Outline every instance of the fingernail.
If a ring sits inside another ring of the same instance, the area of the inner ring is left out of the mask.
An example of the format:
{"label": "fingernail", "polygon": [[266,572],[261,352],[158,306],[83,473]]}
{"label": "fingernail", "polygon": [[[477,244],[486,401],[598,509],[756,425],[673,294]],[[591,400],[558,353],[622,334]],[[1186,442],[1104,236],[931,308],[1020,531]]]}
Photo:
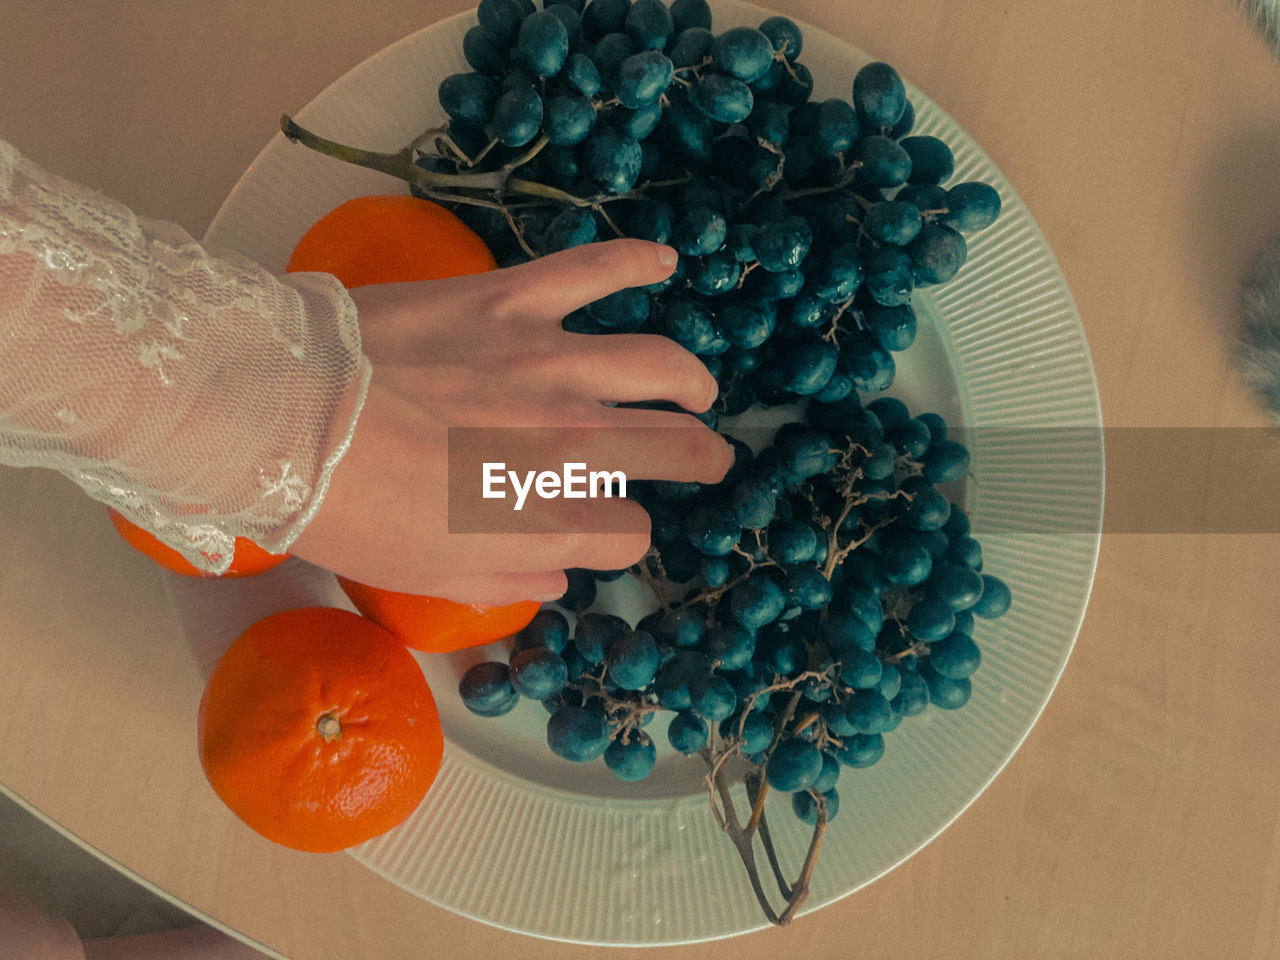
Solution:
{"label": "fingernail", "polygon": [[661,245],[658,254],[659,262],[666,267],[674,267],[678,261],[678,253],[674,248],[665,245]]}

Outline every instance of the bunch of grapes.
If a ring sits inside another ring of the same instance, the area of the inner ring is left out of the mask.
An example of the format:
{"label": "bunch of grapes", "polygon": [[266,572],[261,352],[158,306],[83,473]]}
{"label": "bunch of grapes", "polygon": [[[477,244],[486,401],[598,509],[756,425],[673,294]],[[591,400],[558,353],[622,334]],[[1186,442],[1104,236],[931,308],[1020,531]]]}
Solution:
{"label": "bunch of grapes", "polygon": [[[970,455],[937,414],[912,415],[900,400],[877,395],[893,384],[896,354],[916,339],[913,291],[952,279],[967,257],[965,234],[992,224],[1001,210],[998,191],[980,181],[948,184],[955,167],[952,150],[936,136],[912,135],[915,111],[897,71],[878,61],[856,71],[849,99],[815,100],[800,29],[784,16],[715,33],[707,0],[560,0],[538,9],[531,0],[482,0],[462,48],[471,70],[444,79],[438,98],[449,120],[392,155],[339,147],[285,119],[284,132],[316,149],[402,177],[416,194],[447,205],[483,238],[503,266],[616,235],[669,243],[681,256],[667,281],[613,294],[565,318],[565,329],[586,334],[645,332],[666,335],[701,358],[720,384],[719,398],[702,419],[734,444],[736,464],[716,486],[665,482],[630,485],[653,519],[653,549],[631,574],[653,587],[657,609],[634,624],[594,607],[596,583],[628,572],[572,571],[562,613],[548,606],[516,637],[508,660],[477,663],[460,680],[461,699],[477,715],[497,718],[528,697],[546,706],[548,747],[564,759],[603,762],[622,780],[642,780],[654,767],[659,736],[681,753],[700,755],[708,765],[714,813],[737,847],[767,917],[785,924],[803,900],[822,833],[838,812],[840,771],[876,764],[888,732],[932,705],[949,710],[966,704],[981,657],[974,635],[976,619],[1000,617],[1012,600],[1006,583],[986,572],[965,512],[938,489],[967,475]],[[769,790],[790,793],[792,811],[816,829],[798,881],[786,883],[764,827],[763,800]],[[741,414],[767,406],[785,406],[789,420],[763,443],[745,443]],[[788,906],[776,913],[763,895],[750,846],[758,831]],[[724,777],[733,759],[742,759],[752,812],[744,824],[733,811]]]}

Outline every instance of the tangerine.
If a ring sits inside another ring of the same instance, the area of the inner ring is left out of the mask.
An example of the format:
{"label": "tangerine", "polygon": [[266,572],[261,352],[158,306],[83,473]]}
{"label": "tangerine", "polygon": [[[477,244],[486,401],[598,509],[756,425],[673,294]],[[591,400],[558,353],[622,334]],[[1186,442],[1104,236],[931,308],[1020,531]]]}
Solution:
{"label": "tangerine", "polygon": [[408,194],[360,196],[344,202],[317,221],[300,239],[287,265],[287,272],[316,271],[332,273],[349,289],[371,284],[430,280],[483,272],[497,268],[495,259],[481,238],[445,207]]}
{"label": "tangerine", "polygon": [[488,644],[512,635],[530,623],[541,607],[538,601],[524,601],[506,605],[492,606],[459,603],[441,598],[397,592],[369,586],[338,576],[338,583],[361,614],[394,634],[407,646],[423,652],[444,653]]}
{"label": "tangerine", "polygon": [[368,620],[342,609],[315,607],[281,612],[257,621],[236,640],[220,660],[206,686],[198,711],[199,758],[216,795],[247,825],[272,842],[307,852],[332,852],[362,843],[399,825],[418,807],[438,773],[443,754],[443,736],[434,699],[415,658],[391,634]]}
{"label": "tangerine", "polygon": [[198,568],[185,559],[180,552],[164,543],[152,534],[135,525],[115,510],[108,508],[112,524],[121,537],[133,548],[168,570],[185,576],[212,578],[216,577],[231,578],[257,575],[277,566],[289,558],[289,554],[271,554],[251,540],[241,537],[236,538],[233,558],[230,568],[223,574],[217,575]]}

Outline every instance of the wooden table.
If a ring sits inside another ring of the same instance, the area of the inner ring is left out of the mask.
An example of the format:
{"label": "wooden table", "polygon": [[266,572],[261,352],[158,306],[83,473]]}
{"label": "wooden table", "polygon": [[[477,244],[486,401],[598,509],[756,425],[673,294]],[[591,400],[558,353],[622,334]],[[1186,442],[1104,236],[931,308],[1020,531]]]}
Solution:
{"label": "wooden table", "polygon": [[[1273,691],[1280,672],[1280,536],[1108,533],[1079,643],[1054,697],[1021,751],[971,809],[924,851],[879,882],[786,930],[660,952],[669,957],[1064,957],[1259,958],[1280,956],[1280,718]],[[895,65],[969,131],[1002,168],[1041,225],[1069,281],[1088,332],[1108,426],[1259,427],[1264,421],[1230,365],[1237,277],[1264,239],[1280,230],[1280,67],[1228,0],[1113,3],[1108,0],[841,3],[775,0],[783,12],[831,31]],[[296,960],[380,960],[405,957],[591,957],[604,951],[523,938],[446,913],[382,881],[346,856],[315,858],[271,846],[242,828],[208,790],[197,763],[192,719],[201,686],[151,567],[121,550],[99,509],[57,476],[2,469],[0,483],[0,784],[103,855],[214,921]],[[0,135],[42,164],[200,235],[236,178],[274,131],[277,119],[382,46],[463,6],[459,0],[370,0],[366,2],[51,0],[43,4],[5,3],[0,48]]]}

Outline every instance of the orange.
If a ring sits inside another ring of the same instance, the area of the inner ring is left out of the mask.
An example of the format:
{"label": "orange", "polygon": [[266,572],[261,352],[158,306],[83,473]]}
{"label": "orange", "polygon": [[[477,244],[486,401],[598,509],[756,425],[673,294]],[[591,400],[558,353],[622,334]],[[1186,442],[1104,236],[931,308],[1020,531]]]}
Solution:
{"label": "orange", "polygon": [[255,623],[232,644],[208,681],[199,708],[198,728],[200,761],[213,790],[242,821],[267,839],[302,852],[333,852],[364,842],[397,826],[417,808],[437,775],[442,760],[443,738],[435,702],[414,656],[386,630],[346,610],[317,607],[275,613]]}
{"label": "orange", "polygon": [[340,205],[316,222],[300,239],[287,266],[287,272],[316,271],[332,273],[349,289],[371,284],[430,280],[494,270],[497,264],[482,239],[453,214],[438,204],[409,195],[359,196]]}
{"label": "orange", "polygon": [[393,633],[407,646],[424,652],[443,653],[488,644],[512,635],[528,624],[542,606],[534,600],[499,606],[463,604],[440,598],[396,592],[372,587],[338,576],[338,582],[353,604],[366,617]]}
{"label": "orange", "polygon": [[[218,576],[198,568],[186,560],[181,553],[165,544],[153,535],[132,523],[116,511],[108,508],[111,520],[118,533],[132,547],[167,569],[186,576],[212,578]],[[232,565],[221,577],[231,578],[257,575],[278,565],[289,558],[289,554],[272,554],[246,538],[236,537]]]}

